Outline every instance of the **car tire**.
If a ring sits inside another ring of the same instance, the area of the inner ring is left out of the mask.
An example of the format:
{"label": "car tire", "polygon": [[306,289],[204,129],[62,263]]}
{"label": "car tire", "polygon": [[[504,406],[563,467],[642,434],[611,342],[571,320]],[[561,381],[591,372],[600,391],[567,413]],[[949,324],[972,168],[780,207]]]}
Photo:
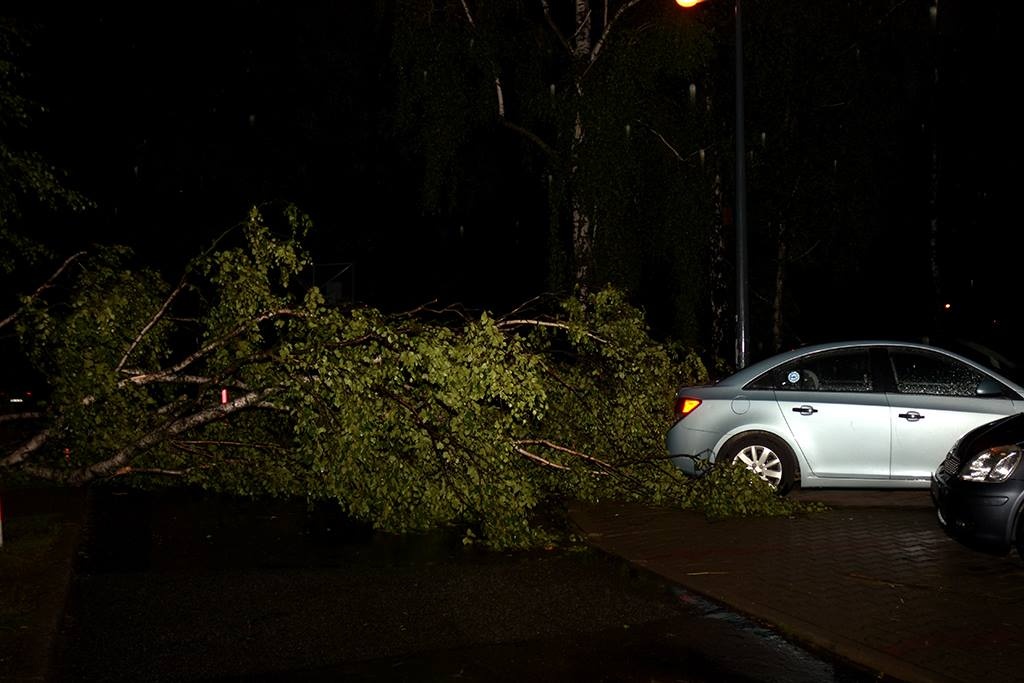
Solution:
{"label": "car tire", "polygon": [[721,451],[718,460],[726,462],[741,463],[771,485],[780,496],[789,492],[795,479],[796,465],[794,454],[787,444],[777,437],[764,432],[753,432],[740,435],[727,442]]}

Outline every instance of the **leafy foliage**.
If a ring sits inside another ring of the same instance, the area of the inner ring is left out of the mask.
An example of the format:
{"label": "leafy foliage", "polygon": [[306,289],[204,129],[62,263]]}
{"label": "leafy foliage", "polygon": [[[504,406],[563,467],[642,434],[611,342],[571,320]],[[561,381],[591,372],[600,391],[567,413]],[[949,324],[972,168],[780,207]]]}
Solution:
{"label": "leafy foliage", "polygon": [[[670,417],[666,400],[678,383],[706,380],[704,367],[692,352],[679,355],[649,338],[642,314],[613,289],[559,302],[538,299],[506,316],[430,307],[393,315],[369,307],[329,308],[318,290],[297,286],[298,276],[309,261],[299,245],[309,226],[306,217],[290,206],[272,221],[254,208],[247,221],[194,261],[175,287],[151,272],[128,270],[124,249],[103,250],[75,262],[62,289],[27,297],[14,317],[24,350],[49,383],[50,396],[42,412],[22,416],[36,431],[0,456],[1,468],[72,485],[124,476],[138,482],[170,481],[244,495],[285,495],[337,501],[352,515],[389,531],[406,532],[455,525],[496,548],[525,547],[551,540],[545,516],[567,499],[626,499],[705,507],[714,514],[787,513],[793,506],[773,496],[767,487],[712,474],[697,484],[681,475],[664,456],[662,439]],[[723,482],[744,492],[734,504],[714,485]]]}
{"label": "leafy foliage", "polygon": [[703,475],[688,486],[684,506],[700,510],[710,519],[719,519],[733,517],[773,516],[790,514],[796,509],[807,511],[822,511],[825,507],[819,503],[806,503],[796,506],[790,501],[780,497],[761,479],[742,465],[721,461],[707,468]]}

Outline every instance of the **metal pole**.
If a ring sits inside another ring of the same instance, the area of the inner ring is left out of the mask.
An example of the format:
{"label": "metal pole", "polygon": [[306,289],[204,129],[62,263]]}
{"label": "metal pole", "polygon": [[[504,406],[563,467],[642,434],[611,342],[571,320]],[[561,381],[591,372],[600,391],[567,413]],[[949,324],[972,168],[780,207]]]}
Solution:
{"label": "metal pole", "polygon": [[747,254],[746,197],[745,145],[744,122],[742,24],[741,19],[741,0],[736,0],[735,9],[735,63],[736,123],[735,127],[736,145],[735,155],[736,159],[735,217],[736,225],[736,286],[737,290],[736,311],[736,365],[738,369],[747,366],[749,359],[749,322],[748,299]]}

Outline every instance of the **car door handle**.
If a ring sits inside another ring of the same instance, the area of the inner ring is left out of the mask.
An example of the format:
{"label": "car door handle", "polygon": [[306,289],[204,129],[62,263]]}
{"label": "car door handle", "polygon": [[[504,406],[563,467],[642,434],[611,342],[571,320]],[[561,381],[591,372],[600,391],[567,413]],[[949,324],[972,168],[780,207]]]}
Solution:
{"label": "car door handle", "polygon": [[916,411],[910,411],[898,414],[898,417],[903,418],[911,422],[915,422],[925,418],[925,416],[920,414]]}
{"label": "car door handle", "polygon": [[804,415],[811,415],[819,411],[813,407],[808,405],[804,405],[792,408],[792,411]]}

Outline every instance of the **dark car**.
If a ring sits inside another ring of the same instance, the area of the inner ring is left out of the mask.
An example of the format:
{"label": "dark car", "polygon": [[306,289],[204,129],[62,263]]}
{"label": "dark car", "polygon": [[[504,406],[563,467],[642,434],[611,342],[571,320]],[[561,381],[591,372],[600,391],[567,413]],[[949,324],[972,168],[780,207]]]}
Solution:
{"label": "dark car", "polygon": [[11,340],[7,339],[0,339],[0,355],[9,360],[0,367],[0,414],[35,412],[46,402],[43,389],[47,386],[43,376],[30,367],[18,350],[11,347]]}
{"label": "dark car", "polygon": [[1024,558],[1024,464],[1024,414],[1015,414],[986,424],[969,431],[955,443],[932,477],[931,492],[941,526],[953,537],[968,545],[1005,553],[1015,544],[1020,555]]}
{"label": "dark car", "polygon": [[36,394],[31,387],[19,385],[6,385],[0,384],[0,413],[18,413],[37,410],[38,405]]}

